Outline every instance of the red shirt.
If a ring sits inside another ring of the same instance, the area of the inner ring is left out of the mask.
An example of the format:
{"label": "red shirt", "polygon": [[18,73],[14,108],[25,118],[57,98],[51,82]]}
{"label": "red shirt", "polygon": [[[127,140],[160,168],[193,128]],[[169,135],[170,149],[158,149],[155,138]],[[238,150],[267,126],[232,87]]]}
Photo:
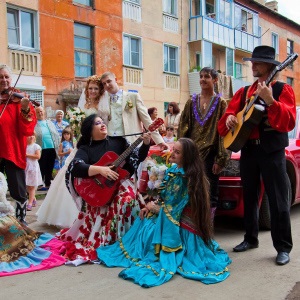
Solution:
{"label": "red shirt", "polygon": [[[290,85],[285,84],[279,97],[278,101],[275,100],[273,104],[269,107],[267,107],[268,120],[271,127],[280,132],[288,132],[295,127],[296,111],[296,107],[294,91]],[[237,115],[237,113],[241,111],[241,107],[245,107],[240,104],[245,100],[242,99],[244,91],[244,87],[237,91],[234,95],[227,108],[225,113],[219,121],[218,124],[218,131],[221,136],[225,136],[229,131],[226,126],[226,120],[229,115]],[[249,88],[247,92],[247,99],[255,93],[257,86],[258,81],[255,81]],[[258,139],[259,135],[258,126],[253,129],[253,130],[248,139]],[[276,82],[274,81],[272,85]]]}
{"label": "red shirt", "polygon": [[[26,137],[34,134],[34,129],[37,121],[35,112],[34,108],[30,103],[30,112],[32,115],[32,121],[29,121],[21,115],[21,106],[20,102],[16,103],[11,101],[6,107],[0,119],[0,157],[13,162],[17,166],[22,169],[26,169],[26,150],[27,142]],[[0,113],[1,113],[5,105],[6,104],[0,104]]]}

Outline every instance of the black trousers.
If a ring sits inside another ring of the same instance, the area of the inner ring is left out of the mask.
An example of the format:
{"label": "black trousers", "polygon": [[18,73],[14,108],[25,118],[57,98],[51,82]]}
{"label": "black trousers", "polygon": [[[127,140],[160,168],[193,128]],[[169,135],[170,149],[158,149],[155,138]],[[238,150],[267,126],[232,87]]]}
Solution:
{"label": "black trousers", "polygon": [[25,170],[18,167],[12,162],[8,160],[2,158],[1,163],[1,172],[5,173],[7,177],[7,181],[8,187],[11,197],[22,204],[26,202],[27,200],[26,184],[25,175]]}
{"label": "black trousers", "polygon": [[211,207],[216,207],[218,206],[219,188],[219,176],[218,174],[214,174],[213,175],[212,170],[215,160],[216,153],[213,151],[214,152],[210,152],[204,161],[205,164],[206,174],[208,178],[210,185],[210,203]]}
{"label": "black trousers", "polygon": [[246,233],[244,239],[250,243],[254,243],[258,242],[258,236],[259,228],[258,219],[259,215],[258,200],[261,176],[268,196],[271,216],[271,232],[274,248],[279,252],[290,252],[293,245],[292,241],[290,217],[290,205],[288,197],[288,187],[285,157],[285,150],[283,149],[270,153],[266,153],[260,145],[251,145],[243,147],[241,152],[240,167],[244,199],[244,217]]}
{"label": "black trousers", "polygon": [[42,178],[44,182],[46,187],[49,187],[51,183],[52,178],[52,174],[54,166],[56,156],[56,152],[54,148],[50,148],[48,149],[44,149],[42,150],[41,157],[38,162],[40,167]]}

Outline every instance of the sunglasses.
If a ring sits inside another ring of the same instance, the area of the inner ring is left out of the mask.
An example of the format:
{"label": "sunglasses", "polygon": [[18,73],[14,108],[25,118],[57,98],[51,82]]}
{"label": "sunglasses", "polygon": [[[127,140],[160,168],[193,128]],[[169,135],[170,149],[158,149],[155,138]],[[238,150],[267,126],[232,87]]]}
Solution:
{"label": "sunglasses", "polygon": [[94,122],[94,125],[104,125],[106,124],[102,121],[98,121]]}

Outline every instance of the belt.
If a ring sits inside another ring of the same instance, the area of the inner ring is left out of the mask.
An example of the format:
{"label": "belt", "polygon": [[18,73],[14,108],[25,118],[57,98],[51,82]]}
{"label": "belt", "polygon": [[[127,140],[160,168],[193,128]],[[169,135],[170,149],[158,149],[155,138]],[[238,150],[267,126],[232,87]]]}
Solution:
{"label": "belt", "polygon": [[246,144],[247,145],[260,145],[261,142],[260,139],[251,139],[247,141]]}

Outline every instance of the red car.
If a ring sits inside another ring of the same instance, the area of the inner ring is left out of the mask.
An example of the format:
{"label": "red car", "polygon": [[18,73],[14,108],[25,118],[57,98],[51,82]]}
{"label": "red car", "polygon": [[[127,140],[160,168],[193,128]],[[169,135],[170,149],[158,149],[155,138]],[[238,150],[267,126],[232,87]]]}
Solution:
{"label": "red car", "polygon": [[[243,217],[243,209],[244,209],[242,187],[239,168],[240,151],[232,154],[229,164],[222,173],[219,182],[219,201],[220,206],[218,209],[218,215],[222,215],[238,217]],[[293,130],[289,132],[289,146],[287,146],[285,151],[287,171],[290,184],[290,191],[289,195],[292,205],[300,203],[300,120],[300,109],[298,106],[297,111],[296,127]],[[259,200],[260,210],[259,221],[262,228],[270,229],[270,213],[269,209],[268,198],[264,190],[263,182],[260,191]]]}

